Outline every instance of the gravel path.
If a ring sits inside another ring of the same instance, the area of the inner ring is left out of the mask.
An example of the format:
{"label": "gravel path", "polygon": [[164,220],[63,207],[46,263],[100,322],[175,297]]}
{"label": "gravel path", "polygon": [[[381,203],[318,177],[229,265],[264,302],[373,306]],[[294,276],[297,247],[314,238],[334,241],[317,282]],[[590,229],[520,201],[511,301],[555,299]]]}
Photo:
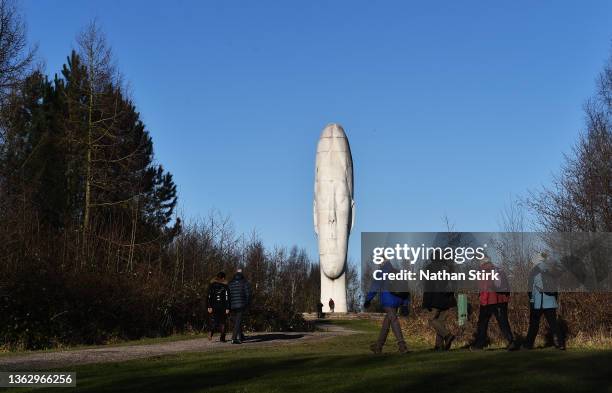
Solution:
{"label": "gravel path", "polygon": [[88,349],[61,351],[43,351],[17,355],[9,355],[0,357],[0,371],[32,371],[56,368],[66,368],[77,365],[96,363],[119,362],[134,359],[140,359],[189,352],[195,352],[235,350],[243,348],[290,345],[356,333],[355,331],[338,326],[325,324],[319,326],[318,331],[300,333],[296,332],[288,333],[273,332],[269,333],[253,333],[247,336],[247,340],[241,345],[233,345],[228,342],[222,343],[218,341],[218,335],[211,341],[205,338],[191,339],[162,343],[118,346],[100,347]]}

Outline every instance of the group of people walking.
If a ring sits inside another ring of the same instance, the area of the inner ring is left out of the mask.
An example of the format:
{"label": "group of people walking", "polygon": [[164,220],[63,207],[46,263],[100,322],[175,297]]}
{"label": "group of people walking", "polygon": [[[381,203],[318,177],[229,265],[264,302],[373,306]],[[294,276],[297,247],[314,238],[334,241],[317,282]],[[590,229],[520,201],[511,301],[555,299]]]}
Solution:
{"label": "group of people walking", "polygon": [[241,268],[237,270],[231,281],[227,282],[225,273],[220,271],[210,283],[207,295],[207,310],[210,316],[211,324],[208,337],[211,341],[216,330],[220,332],[220,342],[226,342],[226,326],[230,315],[233,322],[233,327],[231,344],[241,344],[245,339],[242,328],[242,321],[246,311],[251,302],[252,294],[251,288],[249,283],[244,276]]}
{"label": "group of people walking", "polygon": [[[541,254],[538,262],[531,271],[528,279],[529,301],[529,327],[522,346],[513,334],[508,317],[508,303],[510,299],[510,291],[508,281],[503,271],[495,267],[487,257],[479,266],[484,271],[497,272],[501,277],[497,280],[479,280],[479,310],[476,330],[473,342],[468,346],[472,350],[482,350],[487,344],[488,325],[491,317],[495,317],[507,344],[506,348],[511,351],[521,349],[533,349],[542,315],[546,319],[554,339],[555,348],[565,350],[564,338],[557,321],[558,293],[550,290],[555,287],[553,282],[559,274],[554,265],[545,264],[546,254]],[[398,348],[401,353],[409,352],[397,317],[398,308],[401,315],[408,315],[410,300],[409,292],[393,292],[385,282],[375,282],[366,296],[364,306],[366,310],[370,305],[372,300],[378,295],[385,314],[378,340],[370,346],[374,353],[381,353],[391,327],[397,341]],[[428,325],[435,331],[436,337],[434,350],[450,350],[455,337],[445,324],[451,309],[457,306],[455,294],[448,286],[448,282],[440,281],[427,281],[424,289],[422,307],[429,312]],[[451,262],[442,260],[434,261],[429,264],[428,269],[452,269]],[[382,266],[383,272],[393,272],[394,268],[389,261],[385,261]]]}

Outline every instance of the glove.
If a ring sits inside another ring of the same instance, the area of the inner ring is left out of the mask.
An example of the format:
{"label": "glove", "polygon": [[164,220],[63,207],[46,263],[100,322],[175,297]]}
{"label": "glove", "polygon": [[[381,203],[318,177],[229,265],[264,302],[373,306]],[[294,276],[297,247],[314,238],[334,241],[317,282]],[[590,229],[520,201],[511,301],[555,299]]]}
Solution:
{"label": "glove", "polygon": [[404,305],[400,307],[400,315],[404,317],[407,317],[409,314],[409,307],[408,305]]}
{"label": "glove", "polygon": [[363,308],[366,309],[370,307],[371,303],[369,300],[366,300],[364,304],[363,303]]}

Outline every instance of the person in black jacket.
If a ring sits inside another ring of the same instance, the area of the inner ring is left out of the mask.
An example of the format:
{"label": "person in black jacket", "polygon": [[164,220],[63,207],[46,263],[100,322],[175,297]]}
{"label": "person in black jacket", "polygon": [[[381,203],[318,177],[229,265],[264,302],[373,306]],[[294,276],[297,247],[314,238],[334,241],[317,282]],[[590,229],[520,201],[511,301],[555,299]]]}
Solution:
{"label": "person in black jacket", "polygon": [[221,334],[220,341],[225,342],[225,329],[227,317],[230,311],[230,298],[228,286],[225,280],[226,276],[224,272],[219,272],[209,285],[207,297],[207,310],[211,318],[211,328],[208,337],[211,341],[215,330],[218,328]]}
{"label": "person in black jacket", "polygon": [[[427,280],[425,284],[422,307],[430,312],[429,323],[436,333],[436,338],[434,350],[449,350],[455,337],[449,330],[446,325],[446,319],[450,312],[450,309],[457,305],[454,293],[449,281],[431,281]],[[445,270],[452,273],[452,265],[446,261],[439,258],[431,261],[425,269],[434,272]]]}
{"label": "person in black jacket", "polygon": [[237,269],[236,273],[229,284],[230,300],[230,306],[234,322],[234,326],[232,338],[232,344],[241,344],[244,339],[244,335],[242,331],[242,319],[245,312],[251,301],[251,289],[250,285],[244,276],[241,269]]}
{"label": "person in black jacket", "polygon": [[317,318],[322,319],[324,317],[323,310],[323,303],[319,300],[317,304]]}

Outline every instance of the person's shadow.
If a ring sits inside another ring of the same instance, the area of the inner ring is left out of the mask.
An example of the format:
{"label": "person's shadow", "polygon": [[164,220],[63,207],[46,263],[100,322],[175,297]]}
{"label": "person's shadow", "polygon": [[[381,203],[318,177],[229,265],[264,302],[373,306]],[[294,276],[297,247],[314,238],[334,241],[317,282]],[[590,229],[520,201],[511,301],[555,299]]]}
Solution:
{"label": "person's shadow", "polygon": [[243,341],[248,343],[255,342],[263,342],[279,340],[290,340],[303,338],[305,334],[296,334],[274,333],[264,334],[248,337]]}

